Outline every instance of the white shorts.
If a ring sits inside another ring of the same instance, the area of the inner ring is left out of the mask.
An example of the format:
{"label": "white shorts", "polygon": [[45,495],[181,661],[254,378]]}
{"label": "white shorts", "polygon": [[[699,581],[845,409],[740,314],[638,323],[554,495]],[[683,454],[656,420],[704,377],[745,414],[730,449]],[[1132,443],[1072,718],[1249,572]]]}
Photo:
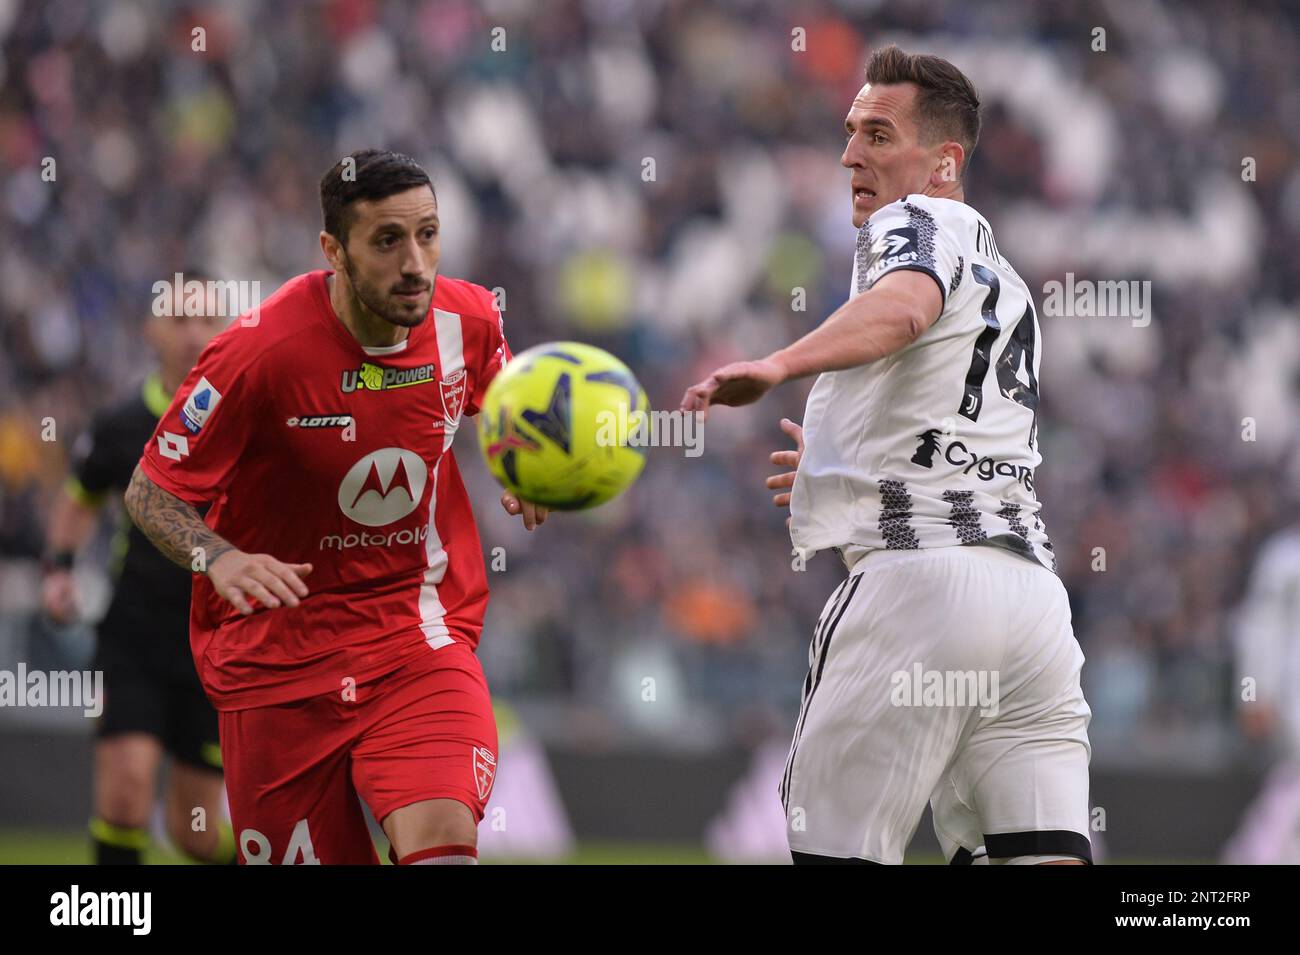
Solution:
{"label": "white shorts", "polygon": [[1054,573],[992,546],[957,546],[907,551],[870,551],[826,603],[813,637],[801,708],[781,788],[791,849],[797,861],[858,860],[899,865],[929,800],[944,856],[954,863],[968,862],[982,845],[994,863],[1030,856],[1078,857],[1090,862],[1087,727],[1092,715],[1079,686],[1083,655],[1073,635],[1066,590]]}

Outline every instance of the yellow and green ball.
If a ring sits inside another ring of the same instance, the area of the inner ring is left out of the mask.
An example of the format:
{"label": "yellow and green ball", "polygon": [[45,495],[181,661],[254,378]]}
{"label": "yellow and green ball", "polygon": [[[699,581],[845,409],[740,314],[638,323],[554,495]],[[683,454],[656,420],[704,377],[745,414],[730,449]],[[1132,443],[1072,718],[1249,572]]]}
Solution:
{"label": "yellow and green ball", "polygon": [[649,409],[647,396],[631,371],[617,358],[594,346],[573,342],[555,342],[537,346],[515,356],[490,384],[478,417],[480,447],[490,471],[507,490],[524,500],[559,510],[575,510],[593,507],[612,499],[634,482],[644,468]]}

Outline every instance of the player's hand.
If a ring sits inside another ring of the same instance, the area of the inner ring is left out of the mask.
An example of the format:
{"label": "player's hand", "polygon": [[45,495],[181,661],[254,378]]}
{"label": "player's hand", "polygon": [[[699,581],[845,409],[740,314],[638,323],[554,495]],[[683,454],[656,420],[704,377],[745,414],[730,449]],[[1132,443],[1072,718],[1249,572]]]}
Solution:
{"label": "player's hand", "polygon": [[505,510],[512,515],[521,514],[526,530],[531,531],[545,522],[549,512],[549,508],[526,501],[524,501],[507,492],[502,495],[501,502]]}
{"label": "player's hand", "polygon": [[787,376],[785,370],[778,362],[768,358],[754,361],[735,362],[718,368],[706,380],[688,388],[681,403],[681,410],[685,412],[697,412],[702,420],[706,420],[709,406],[713,404],[735,406],[750,404],[758,400],[769,390],[785,381]]}
{"label": "player's hand", "polygon": [[769,456],[772,464],[789,468],[788,472],[771,476],[766,479],[766,488],[780,492],[773,496],[773,504],[778,507],[789,507],[791,498],[789,489],[793,487],[797,471],[804,449],[802,426],[784,417],[780,422],[781,430],[792,439],[796,446],[796,450],[776,451]]}
{"label": "player's hand", "polygon": [[308,589],[301,578],[311,573],[313,568],[310,563],[286,564],[266,554],[250,554],[237,550],[230,550],[220,555],[208,565],[207,574],[218,594],[245,615],[254,612],[249,599],[254,599],[269,610],[283,606],[298,607],[301,598],[307,597]]}
{"label": "player's hand", "polygon": [[75,581],[73,574],[70,570],[60,568],[48,571],[43,577],[41,592],[43,611],[52,622],[61,625],[68,624],[76,618],[77,612]]}

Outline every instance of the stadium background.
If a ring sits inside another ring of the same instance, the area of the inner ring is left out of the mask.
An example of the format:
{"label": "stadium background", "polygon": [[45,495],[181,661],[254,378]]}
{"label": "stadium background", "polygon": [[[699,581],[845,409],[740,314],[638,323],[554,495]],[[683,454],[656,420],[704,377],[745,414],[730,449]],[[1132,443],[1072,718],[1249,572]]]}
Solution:
{"label": "stadium background", "polygon": [[[196,262],[225,280],[259,281],[264,295],[298,272],[319,267],[317,179],[345,151],[378,144],[417,156],[434,175],[444,224],[442,272],[506,290],[505,329],[514,349],[571,337],[612,349],[637,371],[656,408],[674,408],[685,386],[722,361],[761,354],[803,333],[845,298],[853,240],[840,127],[870,49],[888,42],[949,57],[972,76],[985,102],[985,127],[967,177],[967,195],[1032,289],[1052,279],[1151,280],[1154,319],[1043,317],[1040,493],[1086,656],[1085,689],[1094,711],[1094,801],[1106,810],[1102,840],[1116,858],[1215,859],[1273,753],[1242,738],[1235,723],[1231,623],[1261,541],[1296,517],[1300,261],[1300,7],[1293,3],[773,2],[82,3],[2,1],[0,21],[0,669],[84,666],[92,631],[48,626],[37,607],[43,527],[75,437],[97,408],[137,386],[149,367],[139,333],[155,283]],[[841,570],[828,554],[793,572],[782,518],[762,486],[783,414],[799,420],[808,382],[784,388],[758,408],[715,414],[700,458],[655,448],[639,485],[596,513],[558,516],[532,536],[504,515],[467,432],[458,446],[486,548],[505,548],[480,651],[503,716],[503,784],[515,742],[521,831],[499,854],[624,859],[781,857],[772,767],[789,741],[812,623]],[[0,710],[0,860],[79,858],[89,805],[89,723],[73,711]],[[79,565],[90,614],[103,607],[107,527]],[[556,810],[525,821],[529,794]],[[58,441],[40,440],[46,416],[58,422]],[[43,158],[56,158],[56,181],[42,181]],[[791,308],[794,289],[806,289],[806,312]]]}

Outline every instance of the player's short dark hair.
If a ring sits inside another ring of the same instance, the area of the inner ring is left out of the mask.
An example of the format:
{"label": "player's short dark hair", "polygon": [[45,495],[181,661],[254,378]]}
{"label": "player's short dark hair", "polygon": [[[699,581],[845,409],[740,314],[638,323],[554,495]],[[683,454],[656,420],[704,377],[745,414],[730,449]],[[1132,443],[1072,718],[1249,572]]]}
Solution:
{"label": "player's short dark hair", "polygon": [[425,170],[410,156],[385,150],[366,149],[353,152],[339,160],[320,180],[320,196],[324,230],[345,245],[353,217],[349,207],[360,201],[376,201],[421,186],[427,186],[436,195],[431,179]]}
{"label": "player's short dark hair", "polygon": [[981,125],[981,104],[975,88],[968,78],[951,62],[933,55],[907,53],[892,44],[874,52],[866,68],[866,81],[871,85],[911,83],[919,87],[915,103],[915,113],[922,142],[930,144],[951,140],[962,144],[967,163],[977,144]]}

